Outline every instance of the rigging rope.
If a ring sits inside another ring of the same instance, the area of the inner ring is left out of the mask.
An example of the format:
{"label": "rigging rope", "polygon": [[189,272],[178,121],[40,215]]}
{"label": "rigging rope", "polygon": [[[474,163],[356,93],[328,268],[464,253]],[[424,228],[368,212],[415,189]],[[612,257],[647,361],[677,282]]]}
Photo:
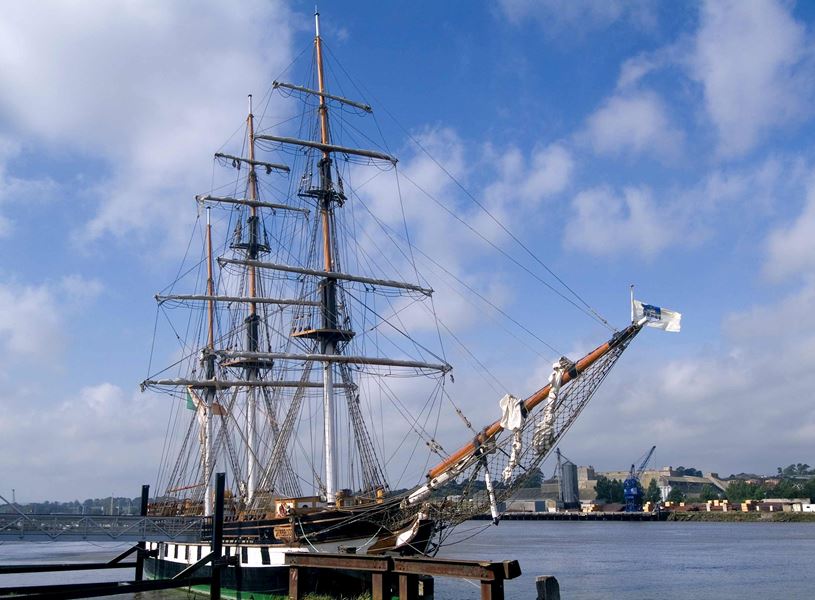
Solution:
{"label": "rigging rope", "polygon": [[[345,69],[340,61],[334,59],[346,77],[365,101],[370,96],[384,111],[409,140],[413,143],[482,211],[527,254],[542,267],[576,299],[583,305],[582,307],[577,304],[510,255],[496,246],[480,233],[438,201],[406,176],[407,179],[430,198],[491,246],[500,252],[509,260],[527,272],[553,292],[591,318],[597,321],[611,331],[617,331],[605,318],[559,276],[535,253],[514,234],[511,230],[465,187],[463,183],[457,178],[414,136],[410,133],[384,104],[379,103],[378,98],[365,88],[367,94],[358,86]],[[373,119],[381,135],[381,128],[374,114]]]}

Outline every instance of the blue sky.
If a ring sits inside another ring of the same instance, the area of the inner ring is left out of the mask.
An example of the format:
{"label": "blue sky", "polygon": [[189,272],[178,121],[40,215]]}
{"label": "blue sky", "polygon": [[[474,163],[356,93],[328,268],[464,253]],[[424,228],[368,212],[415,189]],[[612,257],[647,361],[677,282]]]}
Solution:
{"label": "blue sky", "polygon": [[[812,402],[815,325],[809,317],[815,296],[815,185],[812,148],[815,51],[812,4],[770,1],[677,3],[502,0],[498,2],[322,3],[323,35],[330,50],[373,105],[388,147],[402,159],[399,167],[519,259],[531,264],[407,138],[406,129],[550,266],[618,328],[626,324],[628,283],[636,283],[639,298],[684,312],[681,335],[644,331],[561,446],[570,459],[602,469],[622,469],[655,443],[657,464],[691,465],[725,474],[747,470],[773,473],[777,465],[814,460],[815,416]],[[152,295],[175,276],[195,217],[191,197],[212,185],[212,155],[242,122],[246,92],[260,94],[311,42],[311,3],[255,2],[236,9],[209,2],[53,3],[8,7],[0,31],[0,436],[0,494],[15,488],[21,500],[131,493],[154,478],[168,410],[163,399],[138,394],[138,383],[146,376],[155,312]],[[409,225],[418,246],[441,259],[544,339],[573,358],[605,339],[607,331],[459,231],[444,232],[409,184],[404,190]],[[457,304],[440,302],[457,329],[514,394],[525,395],[544,383],[553,354],[540,345],[534,353],[480,324]],[[472,420],[487,423],[497,415],[497,395],[468,382],[466,365],[456,375]]]}

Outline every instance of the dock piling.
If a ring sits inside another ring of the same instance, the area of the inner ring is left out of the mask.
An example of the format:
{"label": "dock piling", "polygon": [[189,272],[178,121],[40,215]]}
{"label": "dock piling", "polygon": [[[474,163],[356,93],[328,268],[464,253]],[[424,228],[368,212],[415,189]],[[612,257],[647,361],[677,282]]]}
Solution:
{"label": "dock piling", "polygon": [[[134,581],[142,581],[144,572],[144,556],[146,552],[146,545],[145,541],[139,541],[137,544],[138,549],[137,554]],[[140,509],[140,516],[146,517],[148,513],[149,491],[149,485],[146,484],[142,486]]]}
{"label": "dock piling", "polygon": [[418,579],[417,575],[408,573],[399,573],[399,600],[418,600]]}
{"label": "dock piling", "polygon": [[224,509],[225,481],[225,472],[220,472],[216,474],[216,488],[215,507],[212,530],[212,550],[213,556],[211,573],[212,572],[210,587],[210,596],[212,600],[220,600],[221,596],[221,574],[223,551],[223,531]]}
{"label": "dock piling", "polygon": [[553,576],[538,576],[536,580],[537,600],[560,600],[559,581]]}

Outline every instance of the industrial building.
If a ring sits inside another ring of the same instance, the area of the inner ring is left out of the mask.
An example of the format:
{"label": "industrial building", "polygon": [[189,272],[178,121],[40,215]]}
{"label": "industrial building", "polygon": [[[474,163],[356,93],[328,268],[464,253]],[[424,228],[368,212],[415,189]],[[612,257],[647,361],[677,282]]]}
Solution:
{"label": "industrial building", "polygon": [[[690,499],[698,498],[707,484],[711,486],[718,491],[724,493],[728,483],[721,480],[717,473],[706,473],[701,477],[681,474],[672,467],[668,466],[658,470],[654,469],[646,470],[641,474],[640,479],[643,488],[647,489],[651,481],[656,479],[664,501],[673,489],[678,489]],[[588,466],[577,467],[578,487],[581,501],[592,501],[596,499],[596,489],[597,478],[601,476],[622,481],[629,475],[629,471],[609,471],[596,473],[594,467]]]}
{"label": "industrial building", "polygon": [[[539,487],[521,489],[506,505],[508,511],[534,511],[577,508],[582,504],[593,503],[597,498],[596,489],[597,481],[600,476],[623,481],[630,475],[630,471],[612,471],[598,472],[591,466],[578,466],[564,458],[554,477],[544,480]],[[643,470],[639,478],[644,489],[648,488],[652,480],[656,480],[663,502],[673,490],[678,489],[691,501],[699,499],[706,486],[710,486],[718,492],[724,494],[728,482],[719,478],[718,474],[713,472],[706,473],[702,476],[693,476],[682,474],[671,466],[660,468]]]}

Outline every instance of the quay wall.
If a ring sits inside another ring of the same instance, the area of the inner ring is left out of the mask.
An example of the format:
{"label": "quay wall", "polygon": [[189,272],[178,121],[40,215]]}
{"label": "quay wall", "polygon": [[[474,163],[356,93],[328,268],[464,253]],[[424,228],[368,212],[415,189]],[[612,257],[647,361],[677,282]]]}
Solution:
{"label": "quay wall", "polygon": [[815,523],[815,513],[793,512],[718,512],[696,511],[688,511],[686,512],[670,512],[667,517],[668,521],[726,522],[808,522]]}

